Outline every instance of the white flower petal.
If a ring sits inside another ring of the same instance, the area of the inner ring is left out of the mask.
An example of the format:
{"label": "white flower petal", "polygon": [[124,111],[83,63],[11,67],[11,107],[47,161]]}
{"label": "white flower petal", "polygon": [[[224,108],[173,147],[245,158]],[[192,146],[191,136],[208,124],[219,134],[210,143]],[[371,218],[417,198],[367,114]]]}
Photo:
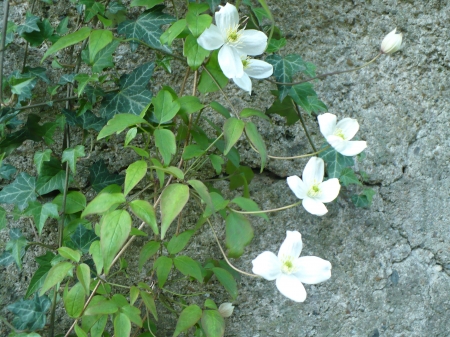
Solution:
{"label": "white flower petal", "polygon": [[319,183],[323,181],[324,171],[324,160],[318,157],[311,157],[304,169],[302,177],[304,182],[306,186],[310,187],[314,184]]}
{"label": "white flower petal", "polygon": [[235,307],[231,304],[233,303],[225,302],[220,305],[218,309],[220,315],[225,318],[229,317],[232,315],[234,308]]}
{"label": "white flower petal", "polygon": [[239,78],[235,77],[236,78],[233,78],[234,83],[242,89],[246,91],[250,94],[251,94],[252,88],[252,83],[250,77],[244,72],[243,76]]}
{"label": "white flower petal", "polygon": [[239,17],[238,12],[235,6],[231,4],[227,3],[226,5],[222,7],[219,11],[215,13],[215,21],[218,28],[223,32],[225,32],[230,29],[236,29],[239,24]]}
{"label": "white flower petal", "polygon": [[220,49],[218,56],[218,61],[221,68],[225,76],[229,78],[242,77],[244,73],[243,66],[241,58],[235,48],[234,48],[226,44]]}
{"label": "white flower petal", "polygon": [[326,138],[334,133],[336,127],[336,123],[337,119],[336,115],[329,113],[325,113],[318,116],[318,121],[321,133]]}
{"label": "white flower petal", "polygon": [[248,61],[247,59],[248,65],[244,70],[245,73],[252,78],[261,79],[270,77],[273,73],[273,66],[270,64],[261,60],[249,59]]}
{"label": "white flower petal", "polygon": [[307,187],[301,179],[297,176],[291,176],[287,178],[287,183],[290,188],[296,196],[296,197],[300,199],[304,199],[306,197],[307,193]]}
{"label": "white flower petal", "polygon": [[278,254],[278,259],[281,261],[285,258],[291,257],[295,259],[299,257],[302,249],[302,243],[301,234],[297,231],[287,231],[286,234],[286,238],[280,247]]}
{"label": "white flower petal", "polygon": [[305,210],[314,215],[322,216],[328,212],[327,208],[325,206],[320,200],[314,199],[308,197],[304,199],[303,200],[302,204],[305,209]]}
{"label": "white flower petal", "polygon": [[197,42],[201,47],[207,50],[214,50],[219,48],[224,44],[225,40],[219,28],[213,24],[211,24],[209,28],[208,28],[198,37]]}
{"label": "white flower petal", "polygon": [[242,54],[249,55],[253,56],[262,54],[265,50],[267,46],[267,36],[263,32],[255,30],[249,29],[251,30],[240,30],[241,35],[239,39],[239,44],[235,46],[237,47]]}
{"label": "white flower petal", "polygon": [[269,251],[265,251],[259,255],[252,261],[253,267],[252,269],[253,273],[258,275],[270,281],[276,279],[281,273],[281,263],[275,254]]}
{"label": "white flower petal", "polygon": [[302,282],[308,284],[316,284],[328,280],[331,276],[331,264],[329,261],[313,256],[306,256],[298,259],[295,264],[298,270],[294,275]]}
{"label": "white flower petal", "polygon": [[362,152],[367,146],[367,145],[366,141],[345,141],[340,138],[341,137],[333,136],[329,136],[327,139],[328,143],[338,152],[345,156],[354,156]]}
{"label": "white flower petal", "polygon": [[306,298],[306,291],[303,285],[297,277],[291,275],[282,274],[276,281],[276,285],[278,289],[283,295],[292,300],[296,302],[303,302]]}
{"label": "white flower petal", "polygon": [[336,128],[336,129],[340,129],[344,135],[344,140],[349,140],[353,138],[358,131],[359,129],[359,124],[356,119],[349,118],[345,118],[343,119],[337,123]]}
{"label": "white flower petal", "polygon": [[318,200],[322,202],[330,202],[337,198],[338,195],[341,187],[338,179],[337,178],[333,178],[321,183],[319,186],[320,193],[315,197]]}

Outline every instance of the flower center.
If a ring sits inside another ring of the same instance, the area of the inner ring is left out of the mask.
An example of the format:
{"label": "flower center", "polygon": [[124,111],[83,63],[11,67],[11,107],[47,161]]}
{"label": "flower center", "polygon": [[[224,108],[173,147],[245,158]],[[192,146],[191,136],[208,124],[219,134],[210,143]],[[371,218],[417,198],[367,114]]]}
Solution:
{"label": "flower center", "polygon": [[286,257],[283,257],[282,262],[281,271],[285,274],[290,274],[297,271],[295,270],[297,270],[294,263],[294,258],[290,256]]}
{"label": "flower center", "polygon": [[243,68],[246,69],[249,67],[251,62],[250,61],[248,57],[247,58],[242,60]]}
{"label": "flower center", "polygon": [[241,34],[239,30],[238,29],[239,25],[236,25],[235,27],[227,29],[226,34],[226,43],[233,44],[238,42],[241,36]]}
{"label": "flower center", "polygon": [[344,133],[342,129],[336,129],[334,133],[334,135],[343,139],[344,140],[346,140]]}
{"label": "flower center", "polygon": [[317,196],[320,192],[320,188],[319,188],[318,184],[315,184],[312,186],[311,187],[307,193],[307,196],[313,198]]}

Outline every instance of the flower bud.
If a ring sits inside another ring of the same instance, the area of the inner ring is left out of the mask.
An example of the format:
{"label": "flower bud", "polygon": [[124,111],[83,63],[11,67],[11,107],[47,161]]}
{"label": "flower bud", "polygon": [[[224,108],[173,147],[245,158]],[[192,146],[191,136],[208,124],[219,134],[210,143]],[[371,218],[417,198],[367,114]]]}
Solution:
{"label": "flower bud", "polygon": [[224,303],[223,303],[219,306],[218,310],[221,316],[225,318],[229,317],[232,315],[234,308],[235,307],[231,304],[233,303],[226,302]]}
{"label": "flower bud", "polygon": [[402,43],[402,34],[396,34],[396,28],[388,34],[383,40],[381,44],[381,52],[385,54],[391,54],[399,50]]}

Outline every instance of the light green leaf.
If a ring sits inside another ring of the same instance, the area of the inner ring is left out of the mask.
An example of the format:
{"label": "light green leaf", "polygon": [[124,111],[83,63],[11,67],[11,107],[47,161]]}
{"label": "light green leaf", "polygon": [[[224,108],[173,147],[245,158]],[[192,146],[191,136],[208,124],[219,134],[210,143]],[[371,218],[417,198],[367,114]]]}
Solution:
{"label": "light green leaf", "polygon": [[141,6],[145,6],[146,9],[149,9],[159,4],[164,2],[164,0],[133,0],[130,5],[130,7]]}
{"label": "light green leaf", "polygon": [[84,315],[88,316],[95,315],[106,315],[116,313],[119,309],[117,305],[114,301],[102,297],[101,299],[96,301],[92,301],[85,310]]}
{"label": "light green leaf", "polygon": [[145,161],[141,160],[130,164],[126,171],[125,181],[124,188],[124,194],[127,195],[142,179],[145,175],[147,171],[147,164]]}
{"label": "light green leaf", "polygon": [[158,96],[152,98],[152,103],[154,107],[154,112],[153,114],[155,118],[160,124],[168,122],[175,116],[180,109],[180,104],[176,98],[174,98],[170,92],[166,90],[160,90],[157,95]]}
{"label": "light green leaf", "polygon": [[43,205],[37,201],[33,201],[35,202],[30,203],[28,208],[26,209],[24,214],[33,216],[36,228],[38,229],[38,234],[41,235],[44,226],[46,221],[50,217],[54,219],[58,219],[59,215],[58,210],[56,205],[52,203],[47,203]]}
{"label": "light green leaf", "polygon": [[198,4],[189,4],[189,10],[186,16],[186,19],[187,25],[193,36],[197,38],[204,32],[204,30],[210,26],[212,22],[212,17],[209,15],[205,14],[199,15],[199,13],[191,11],[191,7]]}
{"label": "light green leaf", "polygon": [[212,337],[223,336],[225,332],[225,323],[224,319],[217,310],[204,310],[202,315],[201,322],[202,327],[207,337]]}
{"label": "light green leaf", "polygon": [[98,275],[100,275],[102,271],[103,267],[103,257],[101,252],[100,241],[96,241],[92,242],[89,249],[89,253],[91,254],[93,260],[96,267],[96,271]]}
{"label": "light green leaf", "polygon": [[[237,197],[233,199],[232,198],[231,202],[236,204],[244,211],[260,211],[260,209],[256,202],[248,198],[241,197]],[[267,214],[263,213],[258,213],[254,214],[251,215],[253,215],[261,217],[267,220],[269,220]]]}
{"label": "light green leaf", "polygon": [[231,212],[226,219],[226,245],[228,249],[228,256],[235,258],[240,257],[243,253],[244,247],[248,245],[251,241],[253,239],[254,233],[250,223],[244,215],[237,213]]}
{"label": "light green leaf", "polygon": [[165,129],[157,129],[154,131],[155,143],[156,147],[158,148],[161,155],[163,159],[164,166],[169,166],[171,158],[176,152],[176,140],[175,136],[171,130]]}
{"label": "light green leaf", "polygon": [[188,64],[193,71],[197,70],[202,64],[205,59],[209,54],[209,51],[204,49],[197,43],[197,39],[192,35],[188,35],[185,41],[184,45],[183,54],[187,59]]}
{"label": "light green leaf", "polygon": [[204,106],[197,97],[193,96],[184,96],[180,98],[179,97],[178,101],[180,105],[180,113],[186,114],[190,114],[198,111],[204,108]]}
{"label": "light green leaf", "polygon": [[258,110],[249,108],[244,108],[240,113],[240,117],[243,118],[248,118],[252,116],[256,116],[265,120],[270,121],[270,118],[262,112]]}
{"label": "light green leaf", "polygon": [[34,293],[42,286],[45,279],[48,273],[52,266],[50,264],[46,264],[41,266],[37,269],[29,283],[27,291],[24,297],[24,298],[28,298],[29,297]]}
{"label": "light green leaf", "polygon": [[113,39],[113,35],[111,31],[107,30],[93,30],[90,35],[89,40],[89,59],[91,63],[93,63],[97,54],[110,43],[111,43]]}
{"label": "light green leaf", "polygon": [[76,274],[79,281],[82,285],[87,294],[88,292],[89,294],[90,280],[90,272],[91,274],[90,268],[87,264],[83,263],[82,263],[77,266],[76,270]]}
{"label": "light green leaf", "polygon": [[161,239],[163,239],[170,225],[183,209],[189,198],[189,190],[188,186],[180,184],[171,184],[165,188],[161,195]]}
{"label": "light green leaf", "polygon": [[203,280],[202,272],[197,262],[195,261],[191,258],[187,256],[176,256],[173,261],[175,265],[175,266],[182,274],[187,276],[191,276],[198,280],[201,283]]}
{"label": "light green leaf", "polygon": [[100,245],[104,263],[104,270],[105,274],[108,274],[113,260],[120,249],[127,239],[130,233],[132,220],[128,212],[124,210],[116,210],[103,216],[101,223]]}
{"label": "light green leaf", "polygon": [[[193,326],[199,321],[202,316],[202,311],[199,306],[193,304],[183,309],[177,322],[175,330],[173,337],[179,336],[178,335],[183,332],[186,331]],[[218,335],[216,336],[220,336],[222,335]]]}
{"label": "light green leaf", "polygon": [[162,288],[167,280],[169,274],[172,267],[172,263],[173,263],[172,259],[165,256],[160,256],[155,262],[153,266],[153,269],[157,271],[156,272],[158,280],[158,285],[161,289]]}
{"label": "light green leaf", "polygon": [[77,336],[78,337],[88,337],[88,334],[80,327],[76,324],[74,327],[74,330]]}
{"label": "light green leaf", "polygon": [[84,147],[83,145],[78,145],[74,147],[76,148],[68,148],[63,151],[62,158],[62,163],[67,162],[71,170],[75,175],[76,172],[76,163],[78,158],[83,157],[85,156]]}
{"label": "light green leaf", "polygon": [[210,195],[208,189],[204,184],[204,183],[198,180],[189,180],[188,182],[196,191],[199,195],[203,202],[213,210],[214,210],[214,206]]}
{"label": "light green leaf", "polygon": [[215,275],[219,281],[229,293],[232,297],[234,301],[235,300],[238,294],[237,284],[235,279],[234,278],[229,272],[224,269],[216,267],[212,269]]}
{"label": "light green leaf", "polygon": [[124,143],[124,146],[127,147],[132,140],[136,137],[137,133],[137,127],[134,127],[129,129],[126,135]]}
{"label": "light green leaf", "polygon": [[0,203],[15,204],[20,210],[24,210],[28,205],[28,203],[36,200],[36,178],[29,176],[26,172],[22,172],[15,178],[14,182],[4,187],[0,192]]}
{"label": "light green leaf", "polygon": [[121,114],[116,114],[113,118],[108,121],[107,125],[104,126],[97,137],[97,140],[99,140],[115,133],[118,134],[120,133],[128,127],[140,124],[148,124],[144,119],[138,116],[132,114],[125,113]]}
{"label": "light green leaf", "polygon": [[115,336],[127,337],[130,336],[131,330],[131,323],[129,318],[123,313],[120,312],[115,316],[114,321],[114,332]]}
{"label": "light green leaf", "polygon": [[[184,178],[184,174],[181,170],[176,167],[171,166],[166,168],[157,166],[152,166],[151,168],[156,170],[158,175],[162,172],[164,172],[172,175],[178,179],[183,180]],[[164,176],[162,173],[162,179],[158,176],[158,178],[162,181],[160,182],[164,182]]]}
{"label": "light green leaf", "polygon": [[186,26],[186,19],[180,19],[174,23],[161,35],[160,40],[162,44],[166,44],[170,47],[174,39],[178,37],[184,30]]}
{"label": "light green leaf", "polygon": [[140,294],[145,305],[147,309],[151,312],[155,319],[155,320],[159,320],[158,319],[155,302],[152,294],[150,294],[142,290],[141,289]]}
{"label": "light green leaf", "polygon": [[152,205],[148,201],[142,200],[134,200],[129,203],[129,205],[132,211],[137,217],[143,221],[148,224],[153,231],[155,235],[159,235],[159,231],[157,223],[155,211]]}
{"label": "light green leaf", "polygon": [[215,170],[217,175],[219,175],[222,171],[222,166],[224,163],[224,159],[221,157],[217,155],[212,154],[208,156],[210,157],[209,158],[213,167]]}
{"label": "light green leaf", "polygon": [[244,122],[234,117],[230,117],[232,118],[227,119],[225,123],[223,128],[224,132],[225,147],[224,151],[224,155],[226,155],[237,141],[239,140],[240,136],[241,136],[245,126]]}
{"label": "light green leaf", "polygon": [[42,59],[41,58],[41,63],[50,55],[55,53],[60,50],[67,47],[78,43],[84,40],[89,37],[91,31],[91,27],[83,27],[73,33],[64,36],[59,39],[46,51]]}
{"label": "light green leaf", "polygon": [[198,89],[201,93],[215,92],[219,90],[224,88],[227,84],[229,80],[223,73],[218,62],[218,51],[214,51],[205,66],[206,70],[201,73],[199,82]]}
{"label": "light green leaf", "polygon": [[[78,212],[82,210],[86,207],[86,198],[82,192],[76,191],[69,191],[66,196],[66,201],[65,214],[73,214]],[[58,212],[62,212],[63,198],[63,194],[58,194],[52,202],[54,204],[58,206]]]}
{"label": "light green leaf", "polygon": [[95,57],[93,62],[91,64],[93,73],[97,73],[102,72],[105,68],[114,67],[114,59],[113,54],[116,50],[119,44],[120,44],[120,40],[113,40],[112,42],[107,45],[102,49],[101,49]]}
{"label": "light green leaf", "polygon": [[85,217],[88,215],[92,214],[105,213],[113,207],[126,202],[125,196],[121,193],[102,193],[98,195],[87,205],[86,209],[82,212],[81,217]]}
{"label": "light green leaf", "polygon": [[170,254],[176,254],[183,250],[187,244],[189,240],[195,232],[194,230],[188,230],[172,237],[167,246],[167,250],[168,250]]}
{"label": "light green leaf", "polygon": [[73,269],[73,264],[69,262],[65,261],[63,261],[53,266],[49,271],[45,279],[42,287],[39,293],[41,297],[47,290],[48,290],[54,286],[59,283],[65,278],[69,271]]}
{"label": "light green leaf", "polygon": [[7,223],[6,216],[6,210],[4,208],[0,207],[0,230],[4,229],[5,228]]}
{"label": "light green leaf", "polygon": [[187,146],[184,149],[182,156],[183,160],[188,160],[197,157],[202,156],[205,152],[205,150],[200,145],[196,144],[191,144]]}
{"label": "light green leaf", "polygon": [[42,152],[38,151],[34,154],[34,161],[38,174],[40,174],[44,162],[49,161],[52,151],[51,149],[47,149],[43,151]]}
{"label": "light green leaf", "polygon": [[339,179],[340,182],[342,186],[347,186],[351,184],[362,185],[355,173],[351,168],[346,168],[342,169]]}
{"label": "light green leaf", "polygon": [[77,263],[80,261],[81,256],[80,252],[74,250],[68,247],[62,247],[58,248],[58,251],[61,256],[67,259],[69,259]]}
{"label": "light green leaf", "polygon": [[268,157],[265,143],[257,128],[255,124],[251,122],[247,122],[245,125],[245,131],[249,139],[253,145],[258,151],[261,157],[261,165],[260,172],[262,173],[267,162]]}
{"label": "light green leaf", "polygon": [[73,318],[78,318],[81,314],[83,310],[85,301],[86,292],[82,284],[78,282],[68,292],[66,287],[63,294],[63,300],[66,311],[69,316]]}

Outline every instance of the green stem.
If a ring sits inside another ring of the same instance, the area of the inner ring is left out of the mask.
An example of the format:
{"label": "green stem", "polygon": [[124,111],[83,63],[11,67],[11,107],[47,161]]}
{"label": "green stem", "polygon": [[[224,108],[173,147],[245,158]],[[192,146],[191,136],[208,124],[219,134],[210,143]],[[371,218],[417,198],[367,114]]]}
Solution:
{"label": "green stem", "polygon": [[4,3],[4,9],[3,24],[1,37],[1,41],[0,50],[1,48],[0,57],[0,106],[4,105],[3,104],[3,72],[4,54],[6,38],[8,20],[9,12],[9,0],[5,0]]}
{"label": "green stem", "polygon": [[286,206],[274,209],[265,210],[257,211],[239,211],[231,208],[227,208],[230,210],[236,213],[245,214],[260,214],[274,212],[283,210],[295,207],[296,206],[301,204],[302,202],[303,201],[299,201],[299,202]]}
{"label": "green stem", "polygon": [[317,150],[313,143],[306,126],[304,122],[303,118],[299,110],[297,104],[293,101],[292,97],[291,99],[292,103],[295,109],[300,121],[302,126],[304,130],[308,140],[314,152],[317,152]]}
{"label": "green stem", "polygon": [[57,247],[48,245],[38,242],[28,242],[27,245],[30,246],[38,246],[43,247],[47,249],[52,251],[57,249]]}
{"label": "green stem", "polygon": [[[224,135],[223,131],[210,145],[206,148],[204,152],[206,153],[214,144]],[[185,176],[194,166],[199,160],[199,158],[197,158],[190,166],[185,172]]]}

